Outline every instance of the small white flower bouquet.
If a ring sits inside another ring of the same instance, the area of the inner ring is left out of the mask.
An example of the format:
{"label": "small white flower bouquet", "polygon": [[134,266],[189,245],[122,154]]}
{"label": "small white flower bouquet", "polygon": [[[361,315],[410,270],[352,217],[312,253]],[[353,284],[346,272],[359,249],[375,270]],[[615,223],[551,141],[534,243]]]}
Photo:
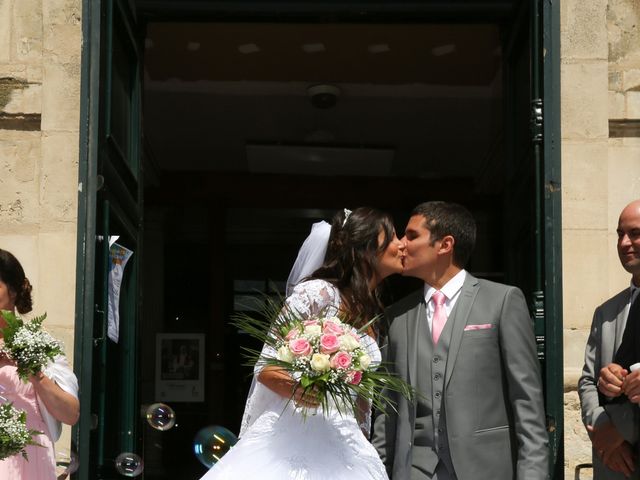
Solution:
{"label": "small white flower bouquet", "polygon": [[33,436],[42,433],[38,431],[28,429],[26,425],[26,416],[25,412],[18,410],[10,403],[0,404],[0,461],[19,453],[27,460],[26,446],[31,445],[40,445],[33,440]]}
{"label": "small white flower bouquet", "polygon": [[307,391],[313,392],[325,412],[331,406],[345,414],[345,408],[357,411],[357,397],[366,400],[381,411],[390,405],[394,408],[385,392],[397,392],[408,398],[412,398],[415,392],[406,382],[388,372],[383,366],[373,362],[367,351],[367,342],[375,341],[365,333],[374,320],[357,330],[337,317],[320,315],[313,318],[306,318],[286,307],[282,310],[277,302],[266,299],[266,312],[257,319],[245,313],[234,316],[234,323],[242,330],[273,348],[275,355],[267,356],[262,352],[246,348],[250,365],[256,364],[260,367],[275,366],[287,371]]}
{"label": "small white flower bouquet", "polygon": [[4,345],[0,351],[16,362],[18,375],[25,383],[30,376],[38,373],[56,356],[63,353],[62,344],[42,328],[42,323],[46,317],[46,313],[27,322],[10,311],[1,311],[0,313],[5,320],[7,326],[2,329],[4,340]]}

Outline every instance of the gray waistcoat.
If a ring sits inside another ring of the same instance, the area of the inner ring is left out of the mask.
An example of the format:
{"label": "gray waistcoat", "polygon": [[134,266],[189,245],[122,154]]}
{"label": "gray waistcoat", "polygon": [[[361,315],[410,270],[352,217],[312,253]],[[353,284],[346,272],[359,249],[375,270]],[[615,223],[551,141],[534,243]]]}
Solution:
{"label": "gray waistcoat", "polygon": [[445,371],[452,330],[454,310],[452,312],[434,349],[431,334],[424,309],[422,309],[418,331],[420,348],[418,352],[417,389],[423,395],[418,398],[412,448],[412,464],[415,469],[428,473],[431,477],[437,466],[439,461],[443,462],[450,474],[454,472],[450,456],[446,430],[446,422],[444,404],[444,389]]}

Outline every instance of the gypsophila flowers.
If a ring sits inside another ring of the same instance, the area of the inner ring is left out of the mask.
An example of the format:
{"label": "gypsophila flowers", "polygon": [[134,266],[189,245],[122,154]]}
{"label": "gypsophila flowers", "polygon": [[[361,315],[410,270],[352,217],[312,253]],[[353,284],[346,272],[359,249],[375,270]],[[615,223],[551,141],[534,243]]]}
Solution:
{"label": "gypsophila flowers", "polygon": [[0,404],[0,461],[13,455],[20,453],[26,460],[27,456],[25,448],[29,445],[39,445],[33,440],[33,436],[42,433],[38,431],[28,429],[26,425],[26,416],[25,412],[18,410],[10,403]]}
{"label": "gypsophila flowers", "polygon": [[[312,316],[300,314],[286,305],[281,309],[279,304],[270,299],[265,299],[265,312],[255,317],[242,313],[234,316],[234,322],[240,329],[265,343],[267,347],[261,351],[244,348],[249,354],[250,362],[260,367],[275,366],[287,372],[304,390],[317,398],[324,413],[330,408],[335,408],[342,413],[350,409],[355,413],[357,408],[356,399],[360,397],[374,405],[377,409],[384,410],[390,402],[387,392],[396,392],[408,398],[414,395],[413,389],[404,381],[385,370],[378,362],[374,362],[368,352],[375,340],[366,333],[374,320],[357,329],[341,318],[320,313]],[[308,408],[300,407],[304,416]]]}
{"label": "gypsophila flowers", "polygon": [[0,351],[16,362],[18,375],[23,381],[27,381],[29,377],[41,371],[48,362],[58,355],[63,353],[62,344],[42,328],[42,322],[46,317],[46,313],[27,322],[10,311],[2,311],[1,315],[5,319],[7,326],[1,330],[4,337],[4,345]]}

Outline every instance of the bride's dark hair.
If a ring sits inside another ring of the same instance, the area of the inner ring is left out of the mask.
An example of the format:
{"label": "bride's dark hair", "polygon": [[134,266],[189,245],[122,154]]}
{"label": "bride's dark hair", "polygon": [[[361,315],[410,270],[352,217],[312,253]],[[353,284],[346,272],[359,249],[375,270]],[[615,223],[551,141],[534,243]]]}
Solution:
{"label": "bride's dark hair", "polygon": [[[344,210],[338,212],[333,218],[331,232],[323,265],[310,276],[314,279],[321,279],[333,284],[340,290],[343,307],[356,327],[362,326],[383,310],[376,289],[372,289],[371,283],[375,275],[375,269],[379,253],[383,252],[393,239],[394,229],[391,217],[385,213],[370,207],[359,207],[346,217]],[[383,242],[379,245],[379,234],[383,232]]]}

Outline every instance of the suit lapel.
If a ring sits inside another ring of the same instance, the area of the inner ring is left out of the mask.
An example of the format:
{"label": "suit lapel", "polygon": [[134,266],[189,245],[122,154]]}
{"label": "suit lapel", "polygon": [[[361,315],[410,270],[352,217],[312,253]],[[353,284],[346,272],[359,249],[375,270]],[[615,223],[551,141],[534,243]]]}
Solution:
{"label": "suit lapel", "polygon": [[451,318],[447,320],[453,322],[445,375],[445,387],[447,386],[451,377],[460,346],[464,330],[474,301],[478,291],[478,279],[467,273],[460,295],[451,313]]}
{"label": "suit lapel", "polygon": [[611,355],[613,359],[613,357],[617,351],[620,346],[626,326],[626,321],[625,316],[627,316],[631,291],[630,292],[630,288],[627,295],[622,296],[623,300],[616,309],[618,311],[615,322],[613,322],[615,327],[615,333],[614,348]]}

